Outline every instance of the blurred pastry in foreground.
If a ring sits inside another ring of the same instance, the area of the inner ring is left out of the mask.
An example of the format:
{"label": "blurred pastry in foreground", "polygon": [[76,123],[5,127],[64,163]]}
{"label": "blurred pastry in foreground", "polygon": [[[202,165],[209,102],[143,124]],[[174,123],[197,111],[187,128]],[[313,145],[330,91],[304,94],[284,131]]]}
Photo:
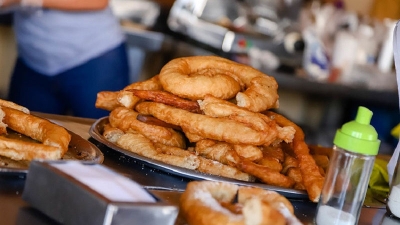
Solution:
{"label": "blurred pastry in foreground", "polygon": [[186,189],[180,199],[180,206],[182,213],[189,225],[206,225],[210,224],[223,225],[281,225],[290,224],[290,225],[303,224],[295,217],[293,207],[289,200],[275,191],[270,191],[255,187],[251,187],[239,186],[231,183],[208,181],[193,181],[188,184]]}

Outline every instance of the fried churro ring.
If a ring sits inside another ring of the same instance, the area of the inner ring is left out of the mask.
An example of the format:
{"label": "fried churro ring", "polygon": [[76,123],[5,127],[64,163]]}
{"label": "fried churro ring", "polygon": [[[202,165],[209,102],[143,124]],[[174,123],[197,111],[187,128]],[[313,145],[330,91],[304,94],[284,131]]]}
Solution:
{"label": "fried churro ring", "polygon": [[281,187],[290,188],[295,184],[294,180],[291,178],[286,176],[275,170],[265,166],[260,165],[245,159],[242,159],[237,166],[239,167],[241,171],[248,173],[254,176],[260,180],[264,183]]}
{"label": "fried churro ring", "polygon": [[[192,181],[187,186],[185,191],[182,195],[180,201],[180,206],[183,215],[186,219],[189,225],[223,224],[228,225],[262,224],[266,225],[271,224],[277,225],[292,224],[301,224],[293,214],[293,207],[287,199],[276,192],[254,187],[241,187],[235,184],[209,181]],[[237,202],[234,201],[237,195]]]}
{"label": "fried churro ring", "polygon": [[190,169],[194,169],[198,168],[200,161],[196,156],[192,154],[182,155],[174,155],[166,154],[161,151],[159,151],[157,147],[147,138],[141,134],[136,132],[132,132],[122,135],[116,142],[117,145],[127,150],[140,155],[172,165],[184,168]]}
{"label": "fried churro ring", "polygon": [[149,79],[140,82],[136,82],[131,84],[127,86],[122,90],[118,92],[117,100],[120,104],[120,105],[124,106],[128,108],[133,108],[141,99],[133,94],[132,92],[127,91],[125,91],[129,89],[148,90],[161,90],[163,89],[161,84],[159,81],[159,76],[157,75]]}
{"label": "fried churro ring", "polygon": [[282,164],[283,166],[281,173],[286,174],[289,169],[292,168],[297,168],[299,167],[299,163],[297,159],[294,157],[290,155],[286,154],[285,159]]}
{"label": "fried churro ring", "polygon": [[167,123],[152,116],[140,114],[137,115],[137,120],[143,122],[147,124],[150,124],[164,127],[169,128],[171,128],[175,130],[182,130],[181,127],[171,124]]}
{"label": "fried churro ring", "polygon": [[158,90],[144,90],[130,89],[125,90],[131,92],[134,94],[134,95],[142,99],[151,101],[161,103],[179,108],[195,113],[201,113],[200,107],[196,101],[192,101],[184,99],[170,93],[164,91]]}
{"label": "fried churro ring", "polygon": [[14,160],[22,160],[45,159],[54,159],[54,160],[62,158],[62,152],[57,147],[44,145],[40,143],[28,142],[16,139],[13,139],[0,136],[0,155],[5,156]]}
{"label": "fried churro ring", "polygon": [[[165,90],[181,97],[194,100],[198,100],[203,98],[207,95],[211,95],[218,98],[227,99],[233,98],[241,89],[241,86],[237,77],[229,76],[230,70],[216,67],[216,63],[226,61],[219,58],[208,56],[195,56],[193,57],[178,58],[172,60],[163,66],[159,74],[160,82]],[[211,60],[213,59],[218,61]]]}
{"label": "fried churro ring", "polygon": [[124,132],[130,132],[135,131],[140,133],[151,140],[151,141],[161,143],[169,146],[173,146],[183,148],[187,147],[185,141],[181,134],[177,132],[170,128],[149,124],[137,120],[138,113],[134,110],[123,107],[119,107],[110,112],[109,121],[112,127],[120,128]]}
{"label": "fried churro ring", "polygon": [[49,121],[24,112],[17,109],[1,107],[5,114],[3,119],[3,123],[7,124],[10,129],[27,136],[41,143],[29,143],[27,142],[3,137],[0,153],[16,160],[49,159],[60,159],[68,151],[68,147],[71,137],[71,135],[64,128]]}
{"label": "fried churro ring", "polygon": [[259,160],[263,158],[263,154],[260,148],[256,146],[252,145],[233,145],[233,148],[238,155],[242,157],[251,161],[254,161]]}
{"label": "fried churro ring", "polygon": [[301,128],[291,121],[283,116],[279,114],[270,111],[266,111],[265,114],[272,118],[276,120],[279,125],[284,126],[292,126],[296,130],[295,135],[293,139],[292,145],[293,151],[299,163],[299,167],[303,178],[303,182],[309,196],[309,199],[314,202],[318,202],[321,194],[324,178],[321,174],[319,168],[314,159],[311,155],[308,147],[304,140],[304,133]]}
{"label": "fried churro ring", "polygon": [[119,136],[115,143],[122,148],[137,154],[168,164],[205,173],[245,181],[254,181],[254,177],[241,171],[234,167],[230,166],[214,161],[200,157],[189,151],[177,147],[169,146],[153,142],[140,133],[133,131]]}
{"label": "fried churro ring", "polygon": [[264,157],[259,160],[257,160],[257,164],[264,166],[271,169],[275,171],[281,172],[283,167],[282,168],[282,164],[275,158],[268,156],[262,156]]}
{"label": "fried churro ring", "polygon": [[270,204],[275,206],[275,208],[279,208],[281,203],[282,204],[288,209],[290,213],[294,214],[294,210],[293,206],[288,199],[278,193],[274,191],[270,191],[261,189],[262,188],[246,187],[240,187],[238,191],[238,201],[240,202],[244,202],[248,199],[255,197],[259,198],[270,203]]}
{"label": "fried churro ring", "polygon": [[[199,171],[205,173],[218,176],[221,176],[238,180],[247,181],[253,181],[256,179],[250,175],[239,170],[230,163],[224,163],[217,160],[217,161],[208,158],[204,158],[200,156],[196,156],[199,161],[198,167],[194,168],[194,169]],[[180,148],[168,146],[156,143],[153,145],[163,154],[175,156],[184,157],[194,156],[194,152],[199,153],[198,151],[190,152],[192,151],[185,150]],[[208,144],[203,144],[206,145]]]}
{"label": "fried churro ring", "polygon": [[252,112],[227,101],[210,96],[206,96],[203,100],[198,100],[200,108],[204,113],[206,115],[214,117],[227,117],[238,122],[243,123],[251,127],[256,130],[261,131],[273,131],[277,132],[277,139],[274,143],[279,143],[280,141],[291,142],[294,136],[295,130],[291,126],[282,127],[278,126],[275,121],[270,119],[269,117],[259,113]]}
{"label": "fried churro ring", "polygon": [[105,124],[103,130],[103,137],[105,138],[112,143],[116,143],[116,142],[124,133],[123,131],[118,128],[113,127],[108,123],[109,124]]}
{"label": "fried churro ring", "polygon": [[280,145],[278,146],[262,146],[262,150],[263,154],[264,157],[268,157],[276,159],[279,163],[282,163],[285,159],[285,154],[281,146]]}
{"label": "fried churro ring", "polygon": [[[134,96],[131,92],[127,91],[127,89],[150,90],[162,90],[162,85],[159,83],[158,74],[150,79],[143,81],[139,82],[135,82],[127,86],[123,90],[117,91],[104,91],[98,92],[96,98],[95,107],[101,109],[111,111],[117,107],[124,106],[128,108],[132,108],[140,101],[140,97]],[[1,100],[0,103],[1,105]]]}
{"label": "fried churro ring", "polygon": [[[164,65],[159,75],[160,82],[165,90],[181,97],[196,100],[202,100],[207,94],[222,99],[229,99],[236,96],[237,105],[254,112],[258,112],[277,107],[279,97],[277,93],[278,85],[274,78],[267,75],[249,66],[216,56],[193,56],[174,59]],[[244,88],[244,92],[239,92]]]}
{"label": "fried churro ring", "polygon": [[[288,199],[276,192],[272,191],[264,190],[260,188],[246,187],[241,187],[238,191],[238,202],[245,202],[252,199],[259,199],[262,201],[266,202],[271,205],[275,209],[276,209],[282,214],[286,221],[284,224],[291,225],[303,225],[294,214],[294,210],[293,206]],[[279,222],[272,220],[270,224],[280,224],[279,218],[276,218]],[[254,224],[269,224],[267,223],[251,223]],[[251,215],[252,212],[248,213]]]}
{"label": "fried churro ring", "polygon": [[180,126],[184,132],[219,141],[224,141],[233,144],[238,144],[261,145],[268,143],[272,143],[276,138],[277,133],[273,130],[261,132],[253,129],[241,123],[225,118],[215,118],[200,114],[193,113],[166,105],[160,103],[150,102],[141,102],[136,106],[136,110],[140,113],[151,115],[168,123]]}
{"label": "fried churro ring", "polygon": [[216,161],[201,157],[197,157],[200,161],[199,167],[196,169],[200,172],[213,175],[220,176],[228,178],[250,182],[254,182],[255,178],[251,175],[247,173],[243,172],[236,168],[236,167],[223,164],[217,161]]}
{"label": "fried churro ring", "polygon": [[235,165],[239,163],[240,159],[237,154],[233,151],[233,146],[225,142],[218,142],[213,140],[207,139],[203,139],[205,140],[198,141],[196,144],[195,148],[195,152],[199,155],[208,159],[214,160],[222,163],[226,165]]}
{"label": "fried churro ring", "polygon": [[116,108],[122,105],[117,101],[117,99],[119,92],[105,91],[100,91],[102,92],[98,92],[97,95],[95,105],[96,108],[102,109],[106,110],[111,111]]}

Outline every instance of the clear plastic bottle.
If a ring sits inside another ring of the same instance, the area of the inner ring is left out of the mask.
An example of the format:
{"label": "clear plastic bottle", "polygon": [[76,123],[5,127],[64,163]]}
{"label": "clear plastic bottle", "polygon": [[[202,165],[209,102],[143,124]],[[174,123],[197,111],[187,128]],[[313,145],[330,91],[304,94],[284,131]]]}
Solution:
{"label": "clear plastic bottle", "polygon": [[334,139],[334,149],[330,159],[330,165],[326,175],[325,180],[317,210],[315,222],[319,225],[340,225],[352,225],[357,224],[361,209],[367,190],[370,177],[375,159],[379,149],[380,142],[377,137],[377,131],[369,124],[372,117],[372,113],[369,109],[359,106],[356,119],[345,124],[337,132]]}

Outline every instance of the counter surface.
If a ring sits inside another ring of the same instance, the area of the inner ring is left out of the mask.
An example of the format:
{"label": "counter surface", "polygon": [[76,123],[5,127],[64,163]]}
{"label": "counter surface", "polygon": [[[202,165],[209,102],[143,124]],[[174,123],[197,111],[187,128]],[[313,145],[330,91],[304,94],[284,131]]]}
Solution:
{"label": "counter surface", "polygon": [[[190,180],[163,172],[155,170],[124,156],[117,152],[112,150],[91,138],[88,132],[90,127],[95,121],[90,119],[72,117],[38,113],[37,115],[47,118],[63,126],[95,144],[104,154],[105,158],[103,164],[108,167],[134,180],[148,189],[157,196],[167,202],[178,204],[181,191],[185,189],[186,185]],[[41,224],[56,224],[52,220],[31,207],[27,203],[22,200],[21,196],[24,188],[25,176],[23,175],[0,174],[0,212],[1,224],[7,225],[16,224],[28,224],[32,225]],[[376,204],[369,207],[364,207],[361,212],[359,224],[365,225],[392,224],[398,222],[386,215],[386,210],[382,204]],[[292,200],[295,210],[296,216],[305,224],[313,224],[313,219],[315,215],[316,204],[308,201],[296,200]],[[184,220],[179,216],[175,225],[185,224]]]}

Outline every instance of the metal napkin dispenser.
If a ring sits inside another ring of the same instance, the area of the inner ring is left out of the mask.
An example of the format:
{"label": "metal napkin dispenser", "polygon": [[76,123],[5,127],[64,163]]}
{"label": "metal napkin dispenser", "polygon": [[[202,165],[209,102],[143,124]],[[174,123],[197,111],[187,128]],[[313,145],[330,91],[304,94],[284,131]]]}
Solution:
{"label": "metal napkin dispenser", "polygon": [[85,225],[96,224],[118,225],[123,224],[138,224],[142,225],[149,224],[166,224],[164,225],[174,224],[178,214],[178,207],[161,201],[144,189],[137,183],[113,171],[102,165],[98,164],[73,161],[31,161],[22,198],[32,206],[56,221],[63,224]]}

